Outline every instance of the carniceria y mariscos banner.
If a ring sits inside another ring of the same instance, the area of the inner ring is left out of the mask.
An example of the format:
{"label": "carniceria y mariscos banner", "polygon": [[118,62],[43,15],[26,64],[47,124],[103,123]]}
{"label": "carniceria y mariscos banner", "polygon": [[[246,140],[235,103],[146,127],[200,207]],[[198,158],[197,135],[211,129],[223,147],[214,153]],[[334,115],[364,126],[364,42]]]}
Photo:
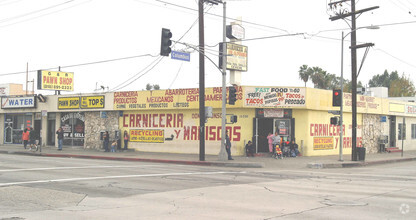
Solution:
{"label": "carniceria y mariscos banner", "polygon": [[296,107],[305,106],[306,102],[305,92],[305,88],[298,88],[276,87],[278,88],[270,87],[247,87],[245,90],[244,102],[244,106],[261,107]]}

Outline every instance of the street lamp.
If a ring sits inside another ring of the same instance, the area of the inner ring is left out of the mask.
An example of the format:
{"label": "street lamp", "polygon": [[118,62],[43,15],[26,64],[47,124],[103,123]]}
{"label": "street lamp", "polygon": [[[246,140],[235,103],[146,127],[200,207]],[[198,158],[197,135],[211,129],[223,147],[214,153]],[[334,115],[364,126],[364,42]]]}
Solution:
{"label": "street lamp", "polygon": [[340,140],[339,157],[339,161],[343,161],[343,83],[344,85],[343,78],[343,63],[344,45],[344,41],[345,37],[346,37],[353,32],[360,29],[369,29],[373,30],[378,29],[381,27],[372,25],[370,26],[366,26],[357,28],[344,35],[344,31],[342,31],[341,46],[341,78],[340,82],[341,86],[341,96],[340,115]]}

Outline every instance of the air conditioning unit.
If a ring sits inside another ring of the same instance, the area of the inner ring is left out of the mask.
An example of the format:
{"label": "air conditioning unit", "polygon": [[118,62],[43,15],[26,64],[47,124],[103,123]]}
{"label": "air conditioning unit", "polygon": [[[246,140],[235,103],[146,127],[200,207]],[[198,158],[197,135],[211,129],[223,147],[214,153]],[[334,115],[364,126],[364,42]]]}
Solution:
{"label": "air conditioning unit", "polygon": [[363,87],[359,88],[357,88],[357,94],[364,94],[365,92],[365,88]]}

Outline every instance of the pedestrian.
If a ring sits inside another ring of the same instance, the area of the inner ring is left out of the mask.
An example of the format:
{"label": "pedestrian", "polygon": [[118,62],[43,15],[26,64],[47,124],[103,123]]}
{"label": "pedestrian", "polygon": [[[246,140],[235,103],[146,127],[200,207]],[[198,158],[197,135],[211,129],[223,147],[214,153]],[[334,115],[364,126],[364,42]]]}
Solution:
{"label": "pedestrian", "polygon": [[103,140],[104,148],[105,152],[109,152],[109,145],[108,147],[109,143],[109,135],[108,131],[105,131],[103,135]]}
{"label": "pedestrian", "polygon": [[113,140],[113,141],[111,145],[111,152],[116,152],[117,146],[117,140]]}
{"label": "pedestrian", "polygon": [[28,128],[25,128],[23,132],[22,133],[22,138],[24,146],[24,149],[27,149],[27,145],[29,141],[29,137],[30,133],[28,130]]}
{"label": "pedestrian", "polygon": [[226,149],[228,156],[228,160],[233,160],[233,158],[231,156],[231,143],[228,133],[228,129],[226,132]]}
{"label": "pedestrian", "polygon": [[269,151],[270,153],[274,152],[273,147],[273,135],[270,131],[268,135],[269,136],[267,136],[269,148]]}
{"label": "pedestrian", "polygon": [[63,141],[64,137],[64,133],[62,128],[60,126],[56,132],[58,140],[58,151],[61,151],[62,149]]}
{"label": "pedestrian", "polygon": [[29,140],[30,138],[30,146],[29,150],[32,150],[33,146],[37,152],[38,148],[37,144],[38,140],[38,136],[36,130],[32,127],[30,127]]}
{"label": "pedestrian", "polygon": [[247,143],[245,149],[246,147],[246,153],[247,157],[254,157],[254,155],[255,151],[254,146],[251,141],[247,141],[249,142]]}
{"label": "pedestrian", "polygon": [[290,145],[290,156],[293,157],[297,157],[299,154],[300,153],[298,149],[298,144],[296,144],[295,139],[293,139],[290,144],[289,147]]}
{"label": "pedestrian", "polygon": [[274,135],[272,137],[272,141],[274,152],[275,154],[275,149],[278,144],[280,147],[281,138],[278,134],[278,131],[276,131]]}
{"label": "pedestrian", "polygon": [[124,131],[124,136],[123,134],[124,138],[124,150],[127,150],[128,148],[128,146],[129,136],[127,131]]}

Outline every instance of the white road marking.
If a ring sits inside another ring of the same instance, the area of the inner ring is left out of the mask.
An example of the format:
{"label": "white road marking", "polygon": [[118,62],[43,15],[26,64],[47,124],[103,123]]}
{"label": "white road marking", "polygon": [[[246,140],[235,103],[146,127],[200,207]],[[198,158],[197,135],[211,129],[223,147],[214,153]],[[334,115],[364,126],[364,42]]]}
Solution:
{"label": "white road marking", "polygon": [[0,187],[15,185],[23,185],[28,184],[43,183],[64,182],[76,181],[91,180],[107,179],[128,178],[149,177],[171,176],[175,176],[196,175],[205,175],[226,174],[236,174],[247,173],[245,172],[226,172],[221,171],[217,172],[201,172],[179,173],[174,173],[152,174],[131,175],[113,176],[92,177],[74,178],[61,179],[43,180],[39,180],[20,182],[0,183]]}
{"label": "white road marking", "polygon": [[352,172],[348,173],[337,173],[333,172],[317,171],[312,171],[290,170],[278,170],[274,171],[265,171],[263,172],[276,173],[280,173],[284,174],[293,173],[304,173],[316,175],[332,175],[332,177],[335,176],[358,176],[371,177],[375,177],[380,178],[378,177],[393,178],[399,178],[412,179],[416,179],[416,177],[410,176],[390,175],[375,174],[365,173],[356,173]]}
{"label": "white road marking", "polygon": [[91,166],[73,167],[55,167],[37,168],[30,168],[14,169],[0,170],[0,172],[11,172],[30,171],[35,171],[52,170],[56,170],[75,169],[86,169],[105,168],[125,168],[140,167],[144,167],[159,166],[157,165],[145,165],[127,166],[121,166],[109,165],[107,166]]}

